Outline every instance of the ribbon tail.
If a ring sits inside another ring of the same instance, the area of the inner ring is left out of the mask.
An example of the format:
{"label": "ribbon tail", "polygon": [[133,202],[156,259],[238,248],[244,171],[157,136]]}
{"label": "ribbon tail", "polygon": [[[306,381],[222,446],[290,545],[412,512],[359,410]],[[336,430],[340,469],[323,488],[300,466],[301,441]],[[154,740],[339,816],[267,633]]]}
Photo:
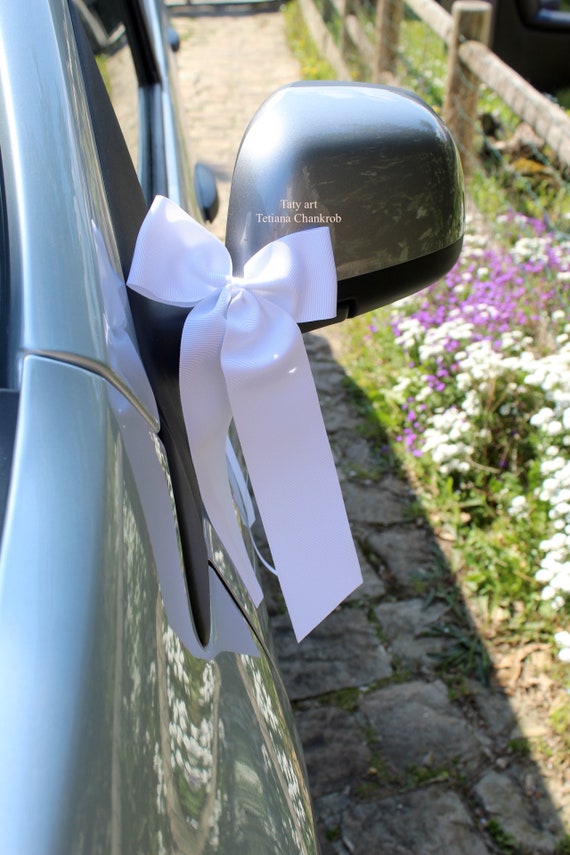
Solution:
{"label": "ribbon tail", "polygon": [[226,442],[232,416],[219,360],[220,346],[225,322],[221,312],[203,311],[201,305],[188,315],[182,334],[180,358],[180,391],[184,418],[193,460],[203,503],[210,522],[226,548],[255,606],[261,602],[263,594],[247,552],[237,519],[229,482],[226,461]]}
{"label": "ribbon tail", "polygon": [[[267,300],[257,300],[257,315],[253,323],[251,302],[245,294],[242,299],[232,301],[227,316],[226,332],[222,349],[222,366],[231,407],[259,509],[297,640],[301,640],[362,583],[362,577],[306,351],[297,325],[288,313]],[[244,328],[256,329],[244,350]]]}
{"label": "ribbon tail", "polygon": [[243,523],[250,529],[255,522],[255,511],[251,497],[247,486],[246,479],[243,473],[230,437],[228,436],[226,440],[226,456],[230,483]]}

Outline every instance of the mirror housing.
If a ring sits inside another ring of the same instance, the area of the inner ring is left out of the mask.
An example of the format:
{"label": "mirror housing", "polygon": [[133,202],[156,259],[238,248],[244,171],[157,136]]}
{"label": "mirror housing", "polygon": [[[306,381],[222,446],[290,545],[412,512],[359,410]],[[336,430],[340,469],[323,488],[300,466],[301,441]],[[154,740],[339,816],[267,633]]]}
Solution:
{"label": "mirror housing", "polygon": [[436,281],[455,264],[462,246],[464,226],[464,196],[461,163],[451,135],[439,117],[416,95],[396,88],[371,84],[317,81],[291,84],[278,90],[262,104],[246,130],[236,159],[229,202],[226,243],[232,258],[235,275],[242,275],[245,262],[265,244],[292,232],[327,225],[330,229],[338,277],[338,321],[399,299]]}

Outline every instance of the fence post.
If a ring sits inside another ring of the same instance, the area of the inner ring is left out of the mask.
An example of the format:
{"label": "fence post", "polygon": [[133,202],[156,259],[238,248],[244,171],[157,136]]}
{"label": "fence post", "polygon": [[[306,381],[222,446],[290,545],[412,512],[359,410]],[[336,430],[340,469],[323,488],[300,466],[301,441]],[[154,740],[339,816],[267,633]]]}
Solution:
{"label": "fence post", "polygon": [[403,11],[403,0],[377,0],[377,5],[375,27],[375,44],[374,61],[372,71],[372,80],[377,83],[385,81],[387,75],[395,76],[397,59],[400,27]]}
{"label": "fence post", "polygon": [[473,143],[474,127],[476,122],[479,84],[478,78],[461,60],[459,48],[462,43],[469,40],[480,41],[488,47],[490,36],[492,5],[484,0],[456,0],[452,7],[452,31],[449,46],[445,96],[442,113],[444,120],[454,137],[457,144],[465,172],[469,172]]}

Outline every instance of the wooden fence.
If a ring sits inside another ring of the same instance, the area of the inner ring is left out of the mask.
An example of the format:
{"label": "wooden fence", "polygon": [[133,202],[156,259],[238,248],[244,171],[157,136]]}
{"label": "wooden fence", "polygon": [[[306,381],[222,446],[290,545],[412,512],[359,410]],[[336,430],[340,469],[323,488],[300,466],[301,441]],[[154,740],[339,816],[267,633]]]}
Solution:
{"label": "wooden fence", "polygon": [[546,143],[563,169],[570,168],[570,118],[561,108],[535,89],[488,48],[491,18],[491,4],[482,0],[456,0],[450,14],[434,0],[377,0],[374,39],[370,39],[357,16],[359,0],[330,0],[340,19],[340,37],[335,41],[313,0],[300,0],[301,9],[311,36],[340,79],[352,79],[346,56],[349,41],[368,68],[370,79],[376,82],[393,82],[398,54],[400,26],[406,5],[447,45],[447,65],[443,117],[456,140],[465,168],[469,169],[476,123],[479,84],[483,83],[491,90]]}

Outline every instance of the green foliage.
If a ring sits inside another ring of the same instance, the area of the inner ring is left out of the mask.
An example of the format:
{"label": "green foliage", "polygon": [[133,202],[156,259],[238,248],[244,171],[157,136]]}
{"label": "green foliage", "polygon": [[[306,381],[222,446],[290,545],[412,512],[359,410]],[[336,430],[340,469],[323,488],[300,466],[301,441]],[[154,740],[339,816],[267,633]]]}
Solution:
{"label": "green foliage", "polygon": [[96,54],[95,57],[98,68],[104,83],[106,89],[108,93],[111,93],[111,89],[110,78],[106,60],[105,56],[102,54]]}
{"label": "green foliage", "polygon": [[308,33],[300,8],[296,0],[292,0],[283,6],[283,10],[287,39],[293,53],[300,63],[303,79],[314,80],[333,80],[337,76],[332,68],[322,57]]}
{"label": "green foliage", "polygon": [[516,842],[512,836],[504,829],[496,819],[490,819],[487,825],[487,831],[493,839],[500,851],[506,855],[514,855],[517,851],[517,847]]}
{"label": "green foliage", "polygon": [[566,835],[563,840],[558,843],[555,849],[555,855],[570,855],[570,835]]}
{"label": "green foliage", "polygon": [[[545,639],[570,622],[570,602],[559,596],[553,607],[542,599],[544,581],[537,581],[537,572],[557,531],[570,530],[570,513],[562,520],[562,503],[543,488],[548,460],[570,459],[570,435],[551,439],[548,432],[563,415],[552,416],[552,426],[539,427],[531,420],[550,407],[555,409],[551,378],[545,370],[542,381],[528,382],[530,360],[536,363],[561,349],[563,366],[569,344],[560,344],[570,333],[555,315],[568,319],[570,272],[564,258],[563,233],[570,229],[570,196],[567,176],[555,168],[547,148],[508,156],[495,141],[510,139],[521,120],[493,92],[481,86],[479,112],[496,118],[498,134],[490,139],[478,126],[475,135],[475,159],[469,186],[471,197],[492,227],[493,253],[485,248],[488,236],[476,238],[453,275],[423,294],[345,324],[348,347],[345,362],[351,393],[364,419],[367,438],[376,445],[383,466],[404,467],[433,525],[451,531],[454,541],[454,568],[469,595],[485,608],[492,623],[494,613],[501,613],[500,632],[532,633]],[[444,43],[407,7],[401,26],[397,74],[399,84],[418,93],[438,111],[442,105],[447,58]],[[476,646],[472,632],[456,615],[447,649],[455,668],[489,677],[485,651]],[[314,45],[309,40],[296,2],[286,6],[289,34],[307,77],[335,77],[331,69],[322,70]],[[393,324],[420,317],[432,313],[432,330],[424,320],[422,334],[401,343]],[[339,36],[339,21],[328,0],[316,0],[333,33]],[[373,37],[374,3],[362,3],[358,12],[360,21]],[[425,347],[430,334],[450,322],[444,349]],[[503,324],[487,329],[477,315],[482,302],[488,317],[500,313]],[[469,370],[463,352],[480,339],[488,340],[488,348],[473,353]],[[463,338],[454,343],[452,323],[471,325]],[[506,328],[526,339],[502,345]],[[542,250],[540,243],[545,227],[551,236]],[[559,379],[560,400],[566,394],[564,381]],[[464,315],[462,302],[470,303],[471,316]],[[527,255],[514,253],[525,243]],[[452,449],[446,457],[442,451],[446,444]],[[498,360],[503,351],[510,358]]]}
{"label": "green foliage", "polygon": [[525,757],[531,755],[531,747],[527,739],[523,737],[511,739],[508,745],[508,750],[513,754],[520,757]]}
{"label": "green foliage", "polygon": [[551,724],[556,733],[563,739],[567,749],[570,749],[570,701],[566,698],[557,703],[555,707],[551,711],[549,716]]}
{"label": "green foliage", "polygon": [[451,776],[449,771],[446,767],[419,766],[411,766],[406,769],[406,782],[408,787],[417,787],[431,783],[448,781]]}
{"label": "green foliage", "polygon": [[447,62],[446,48],[442,40],[421,20],[406,15],[401,26],[399,50],[399,63],[397,69],[398,80],[401,85],[414,91],[427,101],[437,111],[442,110]]}
{"label": "green foliage", "polygon": [[483,642],[477,632],[472,629],[452,624],[446,624],[442,626],[436,624],[422,634],[434,637],[444,637],[447,643],[441,652],[431,655],[437,661],[438,670],[447,675],[451,672],[455,673],[459,672],[462,676],[474,678],[484,685],[489,685],[492,672],[492,664]]}
{"label": "green foliage", "polygon": [[360,693],[359,688],[347,687],[320,697],[321,703],[330,704],[346,711],[353,712],[358,708]]}
{"label": "green foliage", "polygon": [[556,94],[556,99],[562,108],[569,112],[570,110],[570,87],[558,91]]}
{"label": "green foliage", "polygon": [[[394,458],[406,469],[433,525],[452,529],[455,545],[455,567],[465,586],[491,618],[501,610],[501,631],[547,636],[556,626],[556,616],[542,598],[543,585],[536,578],[547,538],[552,535],[553,506],[543,494],[544,467],[556,452],[553,441],[533,421],[535,414],[553,412],[543,407],[558,394],[552,367],[546,369],[544,389],[539,379],[527,383],[534,366],[549,365],[550,354],[565,337],[553,325],[550,332],[548,318],[567,317],[551,303],[546,311],[537,313],[537,294],[549,295],[548,300],[567,299],[549,265],[516,264],[509,254],[527,240],[537,258],[541,248],[535,237],[522,238],[524,222],[518,232],[504,228],[507,264],[496,250],[473,263],[468,253],[448,280],[425,294],[351,321],[347,331],[346,365],[371,436],[388,437]],[[440,666],[487,681],[490,673],[489,656],[456,610],[453,626],[435,629],[449,638]],[[449,590],[442,579],[434,580],[429,596],[446,597]],[[551,264],[557,252],[564,269],[566,250],[553,244],[547,255]],[[440,308],[455,294],[455,304],[446,310],[453,321],[441,320]],[[482,289],[468,297],[477,264]],[[503,332],[502,314],[515,334]],[[563,622],[566,606],[557,615]],[[495,339],[505,344],[496,350]],[[489,313],[481,300],[489,300]],[[498,324],[494,333],[487,324]],[[524,337],[525,326],[533,335]]]}

